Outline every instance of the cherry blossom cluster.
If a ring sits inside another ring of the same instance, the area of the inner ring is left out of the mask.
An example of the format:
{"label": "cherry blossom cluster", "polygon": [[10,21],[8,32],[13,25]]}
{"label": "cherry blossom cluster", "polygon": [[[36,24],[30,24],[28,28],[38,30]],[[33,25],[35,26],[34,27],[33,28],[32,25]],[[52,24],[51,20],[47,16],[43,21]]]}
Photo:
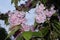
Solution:
{"label": "cherry blossom cluster", "polygon": [[9,15],[9,22],[11,26],[13,26],[21,24],[25,22],[27,20],[23,17],[25,16],[25,12],[22,11],[20,12],[16,10],[17,11],[10,12]]}
{"label": "cherry blossom cluster", "polygon": [[[26,17],[25,19],[26,13],[27,12],[15,10],[13,12],[9,12],[8,16],[9,14],[9,22],[11,26],[21,25],[22,26],[21,30],[26,31],[30,31],[28,30],[34,31],[34,27],[33,29],[34,26],[33,25],[29,25],[25,24],[27,21]],[[43,4],[41,4],[36,8],[35,13],[36,11],[36,15],[35,19],[37,23],[43,23],[47,20],[46,19],[51,17],[56,11],[55,9],[54,11],[54,6],[51,7],[50,10],[46,9],[45,8]]]}
{"label": "cherry blossom cluster", "polygon": [[33,32],[33,27],[29,25],[26,25],[25,22],[27,21],[25,17],[25,15],[26,13],[22,11],[18,11],[16,10],[12,12],[11,12],[7,15],[9,15],[9,22],[11,27],[18,25],[21,25],[22,26],[21,30],[26,31],[32,30]]}
{"label": "cherry blossom cluster", "polygon": [[36,22],[39,23],[43,23],[47,20],[46,19],[51,17],[56,11],[55,9],[54,11],[54,6],[51,7],[50,10],[46,9],[45,8],[43,4],[40,4],[36,9],[36,15],[37,13],[36,18]]}

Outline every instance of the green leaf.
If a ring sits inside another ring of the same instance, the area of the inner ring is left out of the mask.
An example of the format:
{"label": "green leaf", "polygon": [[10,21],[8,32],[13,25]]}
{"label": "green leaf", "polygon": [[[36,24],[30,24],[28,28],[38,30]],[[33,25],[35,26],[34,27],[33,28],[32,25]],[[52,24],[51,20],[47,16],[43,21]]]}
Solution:
{"label": "green leaf", "polygon": [[38,26],[37,25],[36,21],[34,24],[34,27]]}
{"label": "green leaf", "polygon": [[15,7],[19,6],[18,5],[18,0],[15,0],[14,3]]}
{"label": "green leaf", "polygon": [[15,33],[19,28],[20,30],[20,27],[15,27],[14,29],[10,31],[10,32],[5,40]]}
{"label": "green leaf", "polygon": [[58,34],[55,30],[54,33],[53,33],[55,38],[58,38],[59,35]]}
{"label": "green leaf", "polygon": [[8,25],[9,23],[8,22],[8,18],[5,19],[5,24]]}
{"label": "green leaf", "polygon": [[55,24],[56,27],[59,31],[60,29],[60,25]]}
{"label": "green leaf", "polygon": [[46,27],[41,30],[43,37],[49,32],[49,31],[48,27]]}
{"label": "green leaf", "polygon": [[32,36],[32,32],[31,31],[27,31],[22,33],[23,37],[27,40],[31,40],[30,39]]}
{"label": "green leaf", "polygon": [[52,25],[52,26],[55,30],[57,32],[60,34],[60,32],[57,28],[57,25],[53,24]]}
{"label": "green leaf", "polygon": [[44,4],[48,1],[46,0],[42,0]]}
{"label": "green leaf", "polygon": [[54,24],[59,31],[60,29],[60,22],[56,22],[55,20]]}
{"label": "green leaf", "polygon": [[30,3],[32,4],[31,8],[34,8],[36,5],[38,1],[36,0],[37,1],[34,0]]}
{"label": "green leaf", "polygon": [[23,38],[21,34],[17,36],[19,37],[16,38],[16,40],[23,40]]}
{"label": "green leaf", "polygon": [[58,24],[58,28],[60,29],[60,22],[56,23]]}
{"label": "green leaf", "polygon": [[43,36],[41,31],[37,32],[33,32],[33,36],[40,37],[42,37]]}
{"label": "green leaf", "polygon": [[14,4],[16,8],[18,6],[18,2],[20,2],[20,0],[11,0],[11,4],[15,3]]}

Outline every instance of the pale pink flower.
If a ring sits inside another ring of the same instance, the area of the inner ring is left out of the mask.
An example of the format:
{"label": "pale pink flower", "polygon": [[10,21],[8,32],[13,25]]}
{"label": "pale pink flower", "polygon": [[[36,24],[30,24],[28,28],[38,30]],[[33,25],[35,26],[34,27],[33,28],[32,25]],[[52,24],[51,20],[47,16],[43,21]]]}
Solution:
{"label": "pale pink flower", "polygon": [[42,12],[45,8],[43,4],[40,4],[36,9],[36,13],[38,13]]}
{"label": "pale pink flower", "polygon": [[25,16],[25,12],[21,11],[19,11],[15,10],[14,12],[17,17],[22,18]]}
{"label": "pale pink flower", "polygon": [[39,9],[44,10],[45,9],[44,4],[41,3],[39,7]]}
{"label": "pale pink flower", "polygon": [[46,9],[44,12],[47,17],[51,17],[56,11],[54,9],[50,10]]}
{"label": "pale pink flower", "polygon": [[34,31],[34,26],[32,24],[30,28],[32,29],[30,29],[33,33]]}
{"label": "pale pink flower", "polygon": [[39,23],[44,23],[46,20],[46,15],[43,13],[38,14],[40,15],[36,15],[36,22]]}
{"label": "pale pink flower", "polygon": [[33,26],[28,25],[24,24],[21,24],[22,28],[21,30],[26,31],[31,31],[29,30],[33,31],[34,31],[34,30]]}
{"label": "pale pink flower", "polygon": [[25,16],[25,12],[21,11],[12,11],[14,12],[10,12],[9,15],[9,22],[11,26],[19,25],[20,24],[25,22],[27,20],[23,17]]}
{"label": "pale pink flower", "polygon": [[45,8],[43,4],[40,4],[36,9],[36,16],[37,14],[36,18],[36,22],[39,23],[44,23],[46,21],[46,17],[51,17],[56,11],[55,9],[54,11],[54,6],[51,7],[50,10],[46,9],[47,10],[44,10]]}
{"label": "pale pink flower", "polygon": [[21,24],[26,23],[27,19],[25,18],[23,18],[21,22],[23,23]]}

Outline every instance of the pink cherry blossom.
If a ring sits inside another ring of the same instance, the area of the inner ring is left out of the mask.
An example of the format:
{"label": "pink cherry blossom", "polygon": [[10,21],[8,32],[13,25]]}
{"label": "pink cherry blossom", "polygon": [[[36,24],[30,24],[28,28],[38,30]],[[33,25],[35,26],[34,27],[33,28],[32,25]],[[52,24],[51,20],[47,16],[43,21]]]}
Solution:
{"label": "pink cherry blossom", "polygon": [[24,31],[31,31],[29,30],[34,31],[34,29],[32,25],[21,24],[23,32]]}
{"label": "pink cherry blossom", "polygon": [[36,9],[36,13],[38,13],[42,12],[45,8],[43,4],[41,3]]}
{"label": "pink cherry blossom", "polygon": [[36,22],[39,23],[44,23],[46,20],[46,15],[43,13],[38,14],[40,15],[36,15]]}
{"label": "pink cherry blossom", "polygon": [[22,22],[22,24],[26,23],[27,19],[25,18],[23,18],[21,22]]}
{"label": "pink cherry blossom", "polygon": [[[45,8],[43,4],[40,4],[36,9],[35,13],[36,11],[36,22],[39,23],[44,23],[45,22],[47,17],[50,17],[57,11],[55,9],[54,11],[54,6],[51,7],[50,10],[46,9],[47,10],[44,10]],[[49,18],[49,19],[50,19],[51,18]]]}
{"label": "pink cherry blossom", "polygon": [[9,14],[9,22],[11,26],[19,25],[20,24],[25,22],[27,20],[23,17],[25,16],[25,12],[21,11],[16,11],[18,10],[11,12]]}
{"label": "pink cherry blossom", "polygon": [[49,10],[47,9],[44,11],[46,16],[49,17],[51,17],[56,11],[57,10],[51,9]]}
{"label": "pink cherry blossom", "polygon": [[46,15],[44,14],[44,10],[45,8],[43,4],[41,3],[36,9],[36,22],[39,23],[44,23],[46,20]]}

